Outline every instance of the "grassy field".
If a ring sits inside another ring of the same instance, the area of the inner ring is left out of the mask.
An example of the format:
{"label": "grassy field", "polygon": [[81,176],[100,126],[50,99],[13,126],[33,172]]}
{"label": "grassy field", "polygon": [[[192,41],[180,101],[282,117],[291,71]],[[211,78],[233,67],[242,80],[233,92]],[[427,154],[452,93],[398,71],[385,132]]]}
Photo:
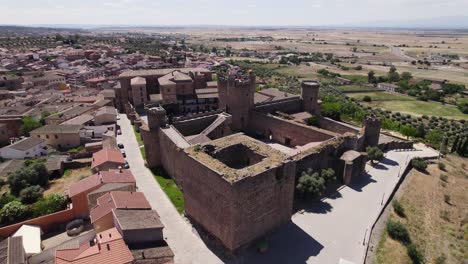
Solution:
{"label": "grassy field", "polygon": [[[468,203],[465,203],[468,199],[468,175],[467,171],[468,160],[454,156],[450,156],[441,160],[446,166],[446,170],[440,170],[436,164],[429,165],[427,174],[413,170],[407,177],[407,184],[403,187],[399,200],[405,212],[405,217],[401,217],[392,211],[390,218],[404,224],[408,230],[412,241],[423,253],[426,263],[461,263],[468,258]],[[377,264],[404,263],[412,263],[407,254],[406,248],[398,242],[390,238],[388,234],[384,233],[378,246],[376,260]],[[445,262],[436,262],[441,259],[445,258]]]}
{"label": "grassy field", "polygon": [[347,96],[358,100],[362,100],[364,96],[369,96],[372,98],[372,102],[362,102],[366,106],[377,107],[388,110],[420,116],[425,115],[431,116],[434,115],[448,118],[459,119],[468,119],[468,115],[464,114],[456,107],[433,102],[426,102],[415,99],[417,98],[412,97],[386,93],[382,92],[367,92],[363,93],[348,93]]}
{"label": "grassy field", "polygon": [[166,172],[161,169],[153,169],[152,172],[155,178],[161,187],[175,207],[176,208],[178,212],[182,214],[184,211],[184,197],[182,192],[177,185],[173,179],[169,176],[168,176]]}
{"label": "grassy field", "polygon": [[91,175],[92,175],[91,168],[89,167],[84,167],[86,168],[73,169],[69,169],[65,170],[63,176],[60,178],[55,179],[50,181],[49,184],[49,188],[45,190],[44,195],[45,196],[56,193],[60,193],[62,194],[68,189],[70,185],[83,179]]}
{"label": "grassy field", "polygon": [[[177,211],[182,214],[184,211],[184,199],[183,194],[175,182],[164,170],[160,169],[153,169],[152,172],[154,177],[168,197],[173,204]],[[143,159],[146,160],[146,156],[145,151],[144,144],[140,134],[134,127],[135,136],[138,142]]]}

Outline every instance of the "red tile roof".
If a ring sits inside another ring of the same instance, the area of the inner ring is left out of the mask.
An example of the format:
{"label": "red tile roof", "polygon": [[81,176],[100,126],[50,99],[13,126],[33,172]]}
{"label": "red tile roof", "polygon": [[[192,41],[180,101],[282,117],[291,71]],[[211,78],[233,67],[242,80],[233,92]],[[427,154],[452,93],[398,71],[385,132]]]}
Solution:
{"label": "red tile roof", "polygon": [[123,165],[125,164],[125,162],[124,158],[121,153],[120,150],[114,149],[103,149],[93,154],[93,159],[92,163],[91,168],[94,168],[107,162],[119,163]]}
{"label": "red tile roof", "polygon": [[81,244],[79,248],[71,249],[57,250],[55,254],[55,264],[66,264],[70,263],[77,264],[86,264],[103,263],[122,264],[131,263],[134,259],[132,254],[119,233],[116,228],[113,228],[97,234],[96,238],[97,240],[97,244],[92,246],[88,243]]}
{"label": "red tile roof", "polygon": [[97,205],[91,209],[90,214],[91,224],[103,217],[112,212],[113,209],[140,209],[151,210],[151,206],[142,192],[138,192],[113,191],[105,194],[97,199]]}
{"label": "red tile roof", "polygon": [[88,192],[92,191],[96,188],[105,183],[134,183],[136,182],[134,177],[130,170],[111,170],[107,171],[103,171],[81,180],[73,184],[69,188],[69,196],[72,197],[84,192]]}

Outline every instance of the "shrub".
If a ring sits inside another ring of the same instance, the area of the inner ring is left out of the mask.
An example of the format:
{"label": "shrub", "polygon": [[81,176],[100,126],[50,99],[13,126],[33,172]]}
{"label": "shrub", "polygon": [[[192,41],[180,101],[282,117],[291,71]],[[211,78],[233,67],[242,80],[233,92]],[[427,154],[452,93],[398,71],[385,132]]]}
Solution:
{"label": "shrub", "polygon": [[446,183],[448,183],[448,176],[444,174],[443,174],[441,175],[440,176],[440,180]]}
{"label": "shrub", "polygon": [[417,264],[424,263],[424,257],[423,255],[414,244],[411,244],[407,246],[407,253],[411,260],[412,260],[413,264]]}
{"label": "shrub", "polygon": [[444,194],[444,202],[450,205],[451,198],[450,195],[446,194]]}
{"label": "shrub", "polygon": [[386,229],[390,237],[395,240],[399,241],[406,245],[410,244],[411,243],[410,236],[406,228],[402,223],[391,220],[389,220],[386,225]]}
{"label": "shrub", "polygon": [[411,163],[414,168],[419,171],[423,172],[427,169],[427,165],[426,161],[425,161],[421,158],[414,158]]}
{"label": "shrub", "polygon": [[372,100],[373,99],[369,96],[364,96],[363,99],[364,102],[371,102]]}
{"label": "shrub", "polygon": [[447,210],[443,210],[441,211],[440,212],[440,217],[444,220],[448,222],[450,222],[450,216],[448,211]]}
{"label": "shrub", "polygon": [[36,217],[53,213],[66,209],[67,203],[68,202],[66,197],[60,194],[53,194],[41,199],[40,199],[34,204],[32,209],[34,217]]}
{"label": "shrub", "polygon": [[406,217],[404,208],[402,206],[398,200],[393,200],[392,205],[394,210],[397,215],[403,218]]}
{"label": "shrub", "polygon": [[446,167],[446,165],[444,163],[440,162],[438,164],[438,168],[441,170],[445,171]]}
{"label": "shrub", "polygon": [[447,259],[445,254],[443,254],[439,256],[435,259],[435,264],[444,264],[446,263],[446,259]]}
{"label": "shrub", "polygon": [[310,126],[314,126],[318,127],[320,125],[320,121],[318,117],[314,115],[310,117],[307,120],[307,124]]}
{"label": "shrub", "polygon": [[25,162],[25,166],[9,174],[8,178],[7,180],[10,186],[10,190],[13,195],[18,195],[21,190],[29,186],[34,185],[39,185],[43,186],[47,184],[49,179],[49,174],[43,161],[32,161],[28,160]]}
{"label": "shrub", "polygon": [[12,201],[5,205],[0,211],[1,222],[4,224],[7,224],[19,222],[25,220],[29,215],[29,211],[28,207],[24,205],[19,201]]}
{"label": "shrub", "polygon": [[43,196],[44,189],[39,186],[35,185],[37,186],[31,186],[24,189],[20,191],[19,195],[21,199],[22,202],[26,204],[30,204],[35,202]]}

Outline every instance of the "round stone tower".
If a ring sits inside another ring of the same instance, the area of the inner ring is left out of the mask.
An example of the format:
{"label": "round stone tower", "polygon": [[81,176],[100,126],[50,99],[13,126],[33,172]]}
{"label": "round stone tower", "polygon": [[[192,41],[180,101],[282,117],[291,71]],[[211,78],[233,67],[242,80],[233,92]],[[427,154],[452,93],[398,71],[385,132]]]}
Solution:
{"label": "round stone tower", "polygon": [[315,115],[319,115],[320,111],[318,102],[318,98],[320,85],[318,82],[310,80],[304,80],[301,84],[301,99],[302,97],[304,111],[308,112]]}
{"label": "round stone tower", "polygon": [[228,113],[232,115],[233,128],[235,132],[244,130],[248,123],[249,119],[249,112],[254,108],[254,97],[256,85],[256,76],[252,73],[246,73],[242,74],[236,74],[218,75],[218,83],[219,101],[220,109],[224,109]]}

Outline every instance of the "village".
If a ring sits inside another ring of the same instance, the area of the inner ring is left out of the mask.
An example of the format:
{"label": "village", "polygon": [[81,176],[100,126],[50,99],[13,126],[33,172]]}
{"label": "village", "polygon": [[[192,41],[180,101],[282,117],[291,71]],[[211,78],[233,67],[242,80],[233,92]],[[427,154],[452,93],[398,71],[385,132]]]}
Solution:
{"label": "village", "polygon": [[[0,263],[162,263],[364,263],[376,246],[375,237],[380,231],[375,227],[392,205],[395,196],[407,175],[441,163],[443,155],[466,156],[468,140],[464,98],[467,89],[457,81],[413,75],[393,66],[388,70],[346,75],[345,63],[355,60],[355,56],[308,52],[300,54],[276,47],[276,51],[201,45],[188,34],[112,33],[101,31],[60,30],[23,36],[12,30],[0,39],[0,244]],[[380,97],[404,97],[441,110],[441,115],[399,111],[383,108]],[[209,36],[216,43],[276,41],[273,37],[225,38]],[[445,65],[452,62],[443,57],[431,57],[418,64]],[[296,70],[292,78],[284,72]],[[354,73],[363,70],[352,65]]]}

